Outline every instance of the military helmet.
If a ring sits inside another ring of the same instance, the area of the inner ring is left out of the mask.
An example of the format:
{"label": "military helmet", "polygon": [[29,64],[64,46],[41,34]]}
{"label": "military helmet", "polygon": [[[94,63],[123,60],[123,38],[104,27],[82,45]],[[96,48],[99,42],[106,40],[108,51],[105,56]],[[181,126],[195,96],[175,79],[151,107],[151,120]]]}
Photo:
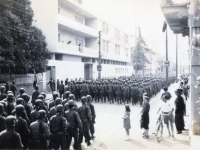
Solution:
{"label": "military helmet", "polygon": [[7,98],[14,98],[14,95],[12,93],[8,93],[7,96]]}
{"label": "military helmet", "polygon": [[62,104],[62,99],[60,98],[56,98],[55,102],[56,104],[57,105]]}
{"label": "military helmet", "polygon": [[70,94],[68,97],[69,100],[73,99],[74,101],[75,97],[74,94]]}
{"label": "military helmet", "polygon": [[15,127],[16,119],[14,116],[11,115],[9,116],[5,119],[6,123],[6,127],[8,128],[12,128]]}
{"label": "military helmet", "polygon": [[69,105],[67,106],[75,106],[75,102],[73,100],[69,100],[67,104]]}
{"label": "military helmet", "polygon": [[24,110],[24,106],[20,104],[18,105],[17,105],[15,109],[16,109],[16,114],[18,115],[22,114],[22,113]]}
{"label": "military helmet", "polygon": [[46,99],[46,93],[44,92],[42,92],[39,94],[44,96],[44,99]]}
{"label": "military helmet", "polygon": [[38,119],[44,119],[46,116],[46,111],[42,110],[39,110],[37,116]]}
{"label": "military helmet", "polygon": [[92,101],[92,97],[89,95],[86,96],[87,102],[88,102]]}
{"label": "military helmet", "polygon": [[7,94],[11,93],[12,94],[14,93],[11,91],[7,91]]}
{"label": "military helmet", "polygon": [[24,102],[24,99],[19,97],[18,99],[17,97],[16,104],[17,105],[22,104],[23,106]]}
{"label": "military helmet", "polygon": [[84,103],[87,101],[85,96],[84,95],[81,99],[81,102]]}
{"label": "military helmet", "polygon": [[23,98],[25,102],[29,102],[30,98],[30,96],[28,94],[24,93],[23,93],[21,97]]}
{"label": "military helmet", "polygon": [[38,98],[39,99],[44,100],[44,96],[43,95],[39,95]]}
{"label": "military helmet", "polygon": [[64,108],[63,110],[63,105],[59,104],[58,106],[57,104],[56,111],[59,112],[63,112]]}
{"label": "military helmet", "polygon": [[55,90],[53,93],[53,97],[58,97],[58,94]]}
{"label": "military helmet", "polygon": [[37,99],[35,102],[35,106],[38,107],[44,106],[43,105],[43,101],[41,99]]}
{"label": "military helmet", "polygon": [[66,91],[65,93],[65,97],[68,98],[70,97],[68,96],[72,93],[70,91]]}
{"label": "military helmet", "polygon": [[22,96],[23,93],[25,93],[25,89],[23,88],[21,88],[20,87],[19,92]]}

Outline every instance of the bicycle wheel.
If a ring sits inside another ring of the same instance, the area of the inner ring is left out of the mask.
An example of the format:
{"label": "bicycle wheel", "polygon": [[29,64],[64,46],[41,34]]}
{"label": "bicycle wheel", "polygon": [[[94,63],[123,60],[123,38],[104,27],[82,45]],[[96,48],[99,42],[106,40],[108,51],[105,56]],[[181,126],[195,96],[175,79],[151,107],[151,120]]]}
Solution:
{"label": "bicycle wheel", "polygon": [[157,127],[156,134],[158,143],[159,142],[162,140],[163,128],[162,124],[160,122]]}

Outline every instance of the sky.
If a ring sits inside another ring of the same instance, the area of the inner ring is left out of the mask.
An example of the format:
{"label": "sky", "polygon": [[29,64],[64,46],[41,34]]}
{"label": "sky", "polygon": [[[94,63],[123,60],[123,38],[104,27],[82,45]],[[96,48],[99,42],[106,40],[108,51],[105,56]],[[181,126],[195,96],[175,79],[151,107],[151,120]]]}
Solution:
{"label": "sky", "polygon": [[[115,27],[120,29],[126,33],[130,35],[136,36],[137,31],[137,27],[140,26],[142,35],[146,42],[148,46],[154,50],[158,55],[155,56],[154,59],[159,58],[165,58],[166,50],[166,34],[162,30],[163,22],[166,20],[161,10],[160,3],[161,5],[161,0],[83,0],[83,5],[89,10],[102,19]],[[178,38],[179,62],[182,60],[181,63],[187,65],[189,64],[188,55],[188,37],[183,37],[179,33]],[[169,60],[175,63],[176,61],[176,36],[168,27],[168,54]]]}

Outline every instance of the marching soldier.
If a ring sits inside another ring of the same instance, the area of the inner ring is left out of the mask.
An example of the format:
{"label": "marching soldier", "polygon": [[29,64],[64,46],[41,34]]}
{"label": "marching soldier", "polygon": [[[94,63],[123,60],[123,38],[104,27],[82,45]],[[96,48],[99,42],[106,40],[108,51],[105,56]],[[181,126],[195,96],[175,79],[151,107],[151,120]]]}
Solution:
{"label": "marching soldier", "polygon": [[16,121],[15,131],[20,135],[22,143],[24,147],[22,148],[27,149],[28,147],[29,135],[29,131],[27,121],[22,117],[25,110],[23,105],[19,104],[21,105],[17,105],[16,108],[16,117],[17,123]]}
{"label": "marching soldier", "polygon": [[61,149],[65,149],[67,148],[66,137],[67,126],[68,126],[66,122],[66,120],[63,116],[63,111],[64,113],[63,107],[60,103],[58,106],[57,104],[56,110],[57,114],[51,117],[50,122],[50,131],[52,135],[51,138],[50,142],[51,148],[55,149],[55,150],[59,149],[59,146],[61,146]]}
{"label": "marching soldier", "polygon": [[4,100],[5,98],[6,100],[7,95],[6,97],[5,90],[6,90],[5,86],[1,86],[0,89],[0,101]]}
{"label": "marching soldier", "polygon": [[58,89],[60,96],[61,99],[64,93],[64,85],[62,80],[61,79],[61,84],[59,85],[59,89]]}
{"label": "marching soldier", "polygon": [[105,93],[106,95],[106,88],[103,81],[102,82],[99,87],[100,98],[103,104],[103,101],[106,102]]}
{"label": "marching soldier", "polygon": [[113,87],[112,82],[111,80],[109,84],[108,82],[108,86],[107,84],[106,89],[108,93],[108,99],[110,102],[111,105],[111,102],[114,103],[113,98]]}
{"label": "marching soldier", "polygon": [[91,111],[91,115],[92,121],[90,123],[90,132],[92,136],[90,137],[93,139],[96,137],[94,135],[95,131],[94,127],[95,121],[96,116],[94,106],[91,102],[92,102],[92,97],[89,95],[86,96],[87,101],[87,105],[89,106]]}
{"label": "marching soldier", "polygon": [[86,96],[88,93],[88,86],[85,81],[82,82],[84,83],[80,85],[80,89],[81,97],[84,96]]}
{"label": "marching soldier", "polygon": [[123,94],[124,98],[123,96],[124,105],[126,102],[129,103],[129,88],[126,82],[125,85],[123,87]]}
{"label": "marching soldier", "polygon": [[67,136],[68,141],[67,145],[67,149],[69,149],[71,144],[72,138],[72,136],[74,140],[74,144],[73,146],[75,150],[80,150],[78,149],[82,147],[80,146],[79,142],[82,143],[82,139],[79,139],[79,132],[81,136],[82,132],[82,123],[78,114],[74,109],[75,104],[73,100],[70,100],[68,103],[69,110],[65,111],[64,117],[65,117],[69,126],[68,125],[67,132],[68,133]]}
{"label": "marching soldier", "polygon": [[91,123],[91,111],[89,107],[89,106],[86,105],[86,97],[82,96],[84,97],[81,98],[82,106],[79,107],[78,110],[79,115],[82,123],[83,125],[83,132],[85,139],[86,144],[87,142],[87,146],[91,145],[90,141],[91,139],[89,132],[89,126]]}
{"label": "marching soldier", "polygon": [[119,104],[120,103],[121,105],[121,94],[122,88],[119,81],[118,80],[118,84],[116,86],[115,84],[115,89],[117,102]]}
{"label": "marching soldier", "polygon": [[44,122],[46,117],[46,112],[43,110],[39,110],[37,116],[37,120],[31,123],[30,128],[30,134],[29,149],[47,149],[47,140],[49,139],[50,135],[50,131],[48,125]]}
{"label": "marching soldier", "polygon": [[16,132],[15,131],[16,118],[13,116],[8,116],[6,119],[6,130],[2,131],[0,134],[0,149],[19,149],[23,148],[23,144],[22,146],[20,135]]}
{"label": "marching soldier", "polygon": [[53,100],[50,101],[48,109],[49,109],[49,112],[51,108],[55,106],[55,101],[58,96],[58,94],[55,90],[53,93]]}
{"label": "marching soldier", "polygon": [[24,93],[23,92],[22,97],[24,100],[24,107],[26,111],[27,115],[30,121],[30,115],[32,110],[32,106],[30,105],[29,104],[30,96],[28,94]]}

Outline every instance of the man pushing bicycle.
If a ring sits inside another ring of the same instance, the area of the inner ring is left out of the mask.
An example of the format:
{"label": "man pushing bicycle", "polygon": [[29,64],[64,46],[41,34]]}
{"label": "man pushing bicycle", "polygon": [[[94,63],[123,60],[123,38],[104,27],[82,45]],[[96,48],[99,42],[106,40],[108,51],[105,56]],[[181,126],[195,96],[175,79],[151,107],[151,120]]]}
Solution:
{"label": "man pushing bicycle", "polygon": [[[162,100],[163,100],[159,109],[157,113],[159,113],[160,110],[161,112],[163,117],[164,123],[165,124],[166,124],[168,131],[170,137],[172,132],[172,138],[174,138],[174,127],[173,129],[174,118],[173,114],[174,108],[172,108],[172,107],[168,99],[170,99],[166,96],[168,95],[164,95],[162,98]],[[170,122],[171,130],[171,134],[169,128],[169,124]]]}

